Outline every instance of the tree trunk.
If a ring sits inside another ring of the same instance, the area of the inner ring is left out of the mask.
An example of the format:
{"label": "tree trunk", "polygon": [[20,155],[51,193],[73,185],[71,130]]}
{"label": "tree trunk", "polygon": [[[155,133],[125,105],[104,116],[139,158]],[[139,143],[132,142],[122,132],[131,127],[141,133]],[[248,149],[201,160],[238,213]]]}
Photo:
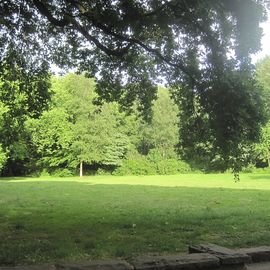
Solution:
{"label": "tree trunk", "polygon": [[83,162],[81,160],[80,165],[80,177],[83,177]]}

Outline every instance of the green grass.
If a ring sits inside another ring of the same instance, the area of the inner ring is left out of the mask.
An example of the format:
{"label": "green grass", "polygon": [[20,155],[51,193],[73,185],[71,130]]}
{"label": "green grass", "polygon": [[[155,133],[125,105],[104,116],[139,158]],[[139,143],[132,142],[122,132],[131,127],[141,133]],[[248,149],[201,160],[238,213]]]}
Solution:
{"label": "green grass", "polygon": [[127,258],[146,253],[157,254],[176,253],[186,251],[189,244],[204,243],[210,242],[229,247],[241,247],[261,245],[270,245],[270,174],[250,174],[242,175],[240,182],[235,183],[231,174],[212,174],[208,175],[198,174],[197,175],[126,177],[97,176],[86,177],[82,179],[76,178],[0,178],[0,265],[13,264],[39,263],[60,260],[68,260],[72,261],[89,259],[121,257]]}

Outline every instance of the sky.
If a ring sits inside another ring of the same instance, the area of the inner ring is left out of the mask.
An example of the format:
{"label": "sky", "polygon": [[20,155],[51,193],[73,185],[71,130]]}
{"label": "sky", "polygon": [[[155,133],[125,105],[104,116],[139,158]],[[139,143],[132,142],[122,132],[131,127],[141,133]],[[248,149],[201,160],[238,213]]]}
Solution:
{"label": "sky", "polygon": [[270,55],[270,14],[269,14],[267,22],[261,24],[261,26],[263,29],[262,46],[262,50],[258,53],[252,57],[254,63],[255,63],[260,59],[268,55],[269,57]]}

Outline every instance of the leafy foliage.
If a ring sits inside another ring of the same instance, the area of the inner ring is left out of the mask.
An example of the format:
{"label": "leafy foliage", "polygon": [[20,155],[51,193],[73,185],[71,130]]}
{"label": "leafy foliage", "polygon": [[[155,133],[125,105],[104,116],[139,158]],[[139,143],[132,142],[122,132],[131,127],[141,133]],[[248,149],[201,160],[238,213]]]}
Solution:
{"label": "leafy foliage", "polygon": [[157,164],[157,174],[162,175],[168,175],[181,174],[190,173],[191,171],[191,170],[190,166],[186,163],[185,162],[174,159],[162,159],[164,160],[160,160]]}
{"label": "leafy foliage", "polygon": [[0,169],[1,171],[4,167],[6,163],[8,156],[7,158],[7,153],[5,152],[4,151],[1,145],[0,147]]}
{"label": "leafy foliage", "polygon": [[270,162],[270,152],[269,154],[270,146],[270,124],[269,122],[262,128],[261,133],[261,137],[259,143],[256,144],[251,147],[251,151],[253,156],[253,160],[252,160],[254,164],[258,164],[260,166],[258,167],[263,167],[268,166],[269,168]]}
{"label": "leafy foliage", "polygon": [[48,2],[39,0],[10,0],[0,4],[2,28],[0,42],[1,47],[0,60],[6,57],[6,53],[10,48],[14,48],[28,59],[30,64],[42,62],[42,59],[48,59],[63,67],[78,66],[80,71],[84,71],[97,78],[97,91],[101,99],[119,101],[124,108],[130,109],[132,103],[137,99],[140,109],[148,120],[151,115],[150,106],[156,97],[157,88],[152,83],[163,77],[174,91],[181,115],[181,148],[187,157],[196,151],[198,144],[210,144],[214,147],[208,148],[212,156],[219,155],[224,161],[225,167],[233,167],[236,172],[242,167],[243,148],[251,142],[257,141],[261,124],[265,121],[260,97],[254,77],[253,67],[250,61],[250,54],[257,52],[260,48],[261,29],[258,24],[266,18],[266,10],[269,0],[209,0],[205,1],[191,0],[171,0],[166,1],[156,0],[105,1],[61,0]]}
{"label": "leafy foliage", "polygon": [[[218,79],[215,83],[215,88],[210,87],[208,90],[208,96],[201,96],[206,100],[202,103],[197,101],[196,95],[192,94],[188,100],[180,96],[180,102],[182,107],[180,132],[181,150],[189,161],[195,155],[204,156],[209,155],[211,161],[220,156],[223,160],[224,168],[232,167],[235,171],[239,171],[246,162],[244,157],[246,148],[254,141],[258,141],[260,136],[260,127],[256,123],[260,122],[264,117],[264,108],[261,96],[261,89],[256,88],[256,82],[249,78],[247,74],[237,71],[233,73],[226,74],[224,70],[223,80]],[[217,114],[213,117],[207,113],[208,110],[215,110]],[[223,105],[220,107],[219,99]],[[238,89],[235,94],[233,89]],[[220,144],[222,139],[224,145]],[[233,112],[233,117],[229,114]]]}
{"label": "leafy foliage", "polygon": [[270,97],[270,57],[268,56],[258,62],[256,66],[256,74],[259,85],[262,87],[262,95],[265,106],[267,111],[268,121],[262,128],[261,131],[261,135],[259,143],[255,144],[253,148],[253,162],[256,163],[264,163],[260,165],[264,165],[266,164],[269,168],[270,162],[270,156],[269,152],[270,148],[270,124],[269,120],[270,114],[270,101],[269,103]]}
{"label": "leafy foliage", "polygon": [[69,74],[61,78],[54,78],[52,89],[54,93],[50,110],[43,112],[42,116],[38,119],[32,119],[27,122],[28,130],[31,134],[32,141],[39,156],[38,158],[41,168],[48,168],[53,171],[59,168],[77,168],[81,162],[89,164],[101,164],[113,166],[119,166],[128,149],[129,141],[126,135],[124,114],[119,112],[117,104],[105,104],[100,107],[93,105],[95,83],[92,79],[88,79],[81,75]]}
{"label": "leafy foliage", "polygon": [[157,173],[156,168],[154,163],[151,163],[146,157],[141,155],[137,155],[135,158],[131,159],[124,160],[122,166],[116,169],[113,173],[115,175],[154,175]]}
{"label": "leafy foliage", "polygon": [[175,152],[175,147],[179,139],[178,134],[179,116],[178,118],[179,111],[176,105],[173,101],[167,89],[160,87],[159,86],[157,94],[157,100],[153,101],[152,114],[152,119],[150,122],[142,121],[139,124],[137,128],[139,132],[138,136],[140,138],[138,146],[139,152],[143,154],[147,154],[153,149],[161,154],[163,158],[167,158],[176,157]]}
{"label": "leafy foliage", "polygon": [[20,58],[15,52],[11,52],[0,64],[0,143],[3,153],[5,153],[7,165],[6,167],[7,173],[13,174],[14,167],[16,168],[18,173],[23,173],[24,169],[21,162],[28,160],[28,151],[27,136],[24,125],[27,118],[37,118],[45,108],[47,108],[50,96],[49,86],[50,84],[50,79],[47,66],[36,67],[32,70],[27,69],[25,59]]}
{"label": "leafy foliage", "polygon": [[257,80],[260,85],[262,88],[263,93],[264,103],[266,106],[268,117],[270,116],[270,56],[267,56],[259,61],[256,65],[256,74]]}
{"label": "leafy foliage", "polygon": [[39,158],[38,158],[41,168],[50,168],[67,167],[69,163],[73,160],[73,154],[70,149],[74,137],[72,132],[73,128],[72,125],[69,121],[69,115],[63,109],[59,108],[55,108],[48,111],[45,111],[39,119],[32,119],[27,122],[27,128],[31,135],[32,142],[36,149]]}

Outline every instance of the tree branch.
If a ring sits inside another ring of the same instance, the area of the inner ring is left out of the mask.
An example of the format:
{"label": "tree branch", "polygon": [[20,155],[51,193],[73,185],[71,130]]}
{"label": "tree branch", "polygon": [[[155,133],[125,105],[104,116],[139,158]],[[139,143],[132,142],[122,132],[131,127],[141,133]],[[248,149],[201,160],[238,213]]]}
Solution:
{"label": "tree branch", "polygon": [[[72,1],[73,3],[78,10],[82,12],[83,11],[82,15],[92,22],[94,26],[100,29],[106,34],[114,37],[121,41],[124,41],[130,43],[127,47],[127,49],[133,45],[135,44],[140,46],[141,47],[146,51],[156,56],[161,60],[173,67],[178,68],[183,72],[190,77],[194,84],[196,80],[189,70],[184,66],[183,62],[179,63],[175,63],[171,61],[171,60],[167,58],[157,49],[152,48],[148,46],[141,41],[135,38],[131,38],[124,35],[113,32],[109,27],[104,25],[97,20],[93,14],[85,9],[82,5],[77,2],[79,1],[73,1],[67,0],[71,3]],[[167,2],[161,6],[158,10],[162,9],[170,3],[168,2]]]}
{"label": "tree branch", "polygon": [[[196,80],[193,75],[184,64],[180,61],[176,63],[169,59],[165,56],[157,49],[152,48],[147,45],[143,42],[138,39],[128,37],[124,35],[113,32],[109,27],[104,25],[97,20],[93,14],[85,9],[78,1],[74,1],[66,0],[71,4],[78,9],[81,14],[86,17],[88,21],[92,22],[95,27],[101,30],[106,34],[111,36],[117,39],[128,43],[124,48],[118,49],[111,49],[103,45],[97,38],[93,36],[73,17],[71,15],[65,14],[62,20],[56,19],[51,13],[45,4],[39,0],[33,0],[34,5],[36,6],[40,13],[46,17],[52,24],[56,26],[63,27],[70,25],[76,30],[80,33],[89,41],[93,43],[101,50],[110,56],[122,57],[127,54],[130,48],[134,45],[136,45],[142,48],[149,53],[154,55],[161,60],[170,66],[180,69],[184,73],[194,82],[195,84]],[[167,2],[155,11],[156,12],[162,9],[171,2]],[[154,14],[154,11],[144,15],[149,16]]]}
{"label": "tree branch", "polygon": [[90,33],[73,18],[73,17],[66,15],[69,21],[77,31],[81,33],[88,41],[92,42],[100,49],[108,55],[112,56],[121,57],[125,55],[128,51],[132,45],[130,42],[128,45],[121,49],[114,50],[110,49],[102,44],[101,43],[97,38],[89,34]]}
{"label": "tree branch", "polygon": [[56,19],[51,13],[45,4],[39,0],[33,0],[34,5],[35,5],[40,13],[48,19],[50,23],[54,25],[62,28],[66,26],[71,25],[79,32],[89,41],[93,43],[100,49],[107,54],[112,56],[121,57],[126,54],[128,50],[131,46],[133,44],[129,44],[125,47],[121,49],[114,50],[110,49],[100,43],[98,39],[93,36],[89,34],[89,32],[74,19],[71,15],[65,14],[64,13],[64,18],[61,20]]}
{"label": "tree branch", "polygon": [[34,5],[37,7],[38,11],[48,19],[53,25],[61,27],[64,27],[68,25],[68,21],[64,18],[61,20],[59,20],[54,17],[53,16],[47,7],[42,1],[38,0],[33,0]]}

